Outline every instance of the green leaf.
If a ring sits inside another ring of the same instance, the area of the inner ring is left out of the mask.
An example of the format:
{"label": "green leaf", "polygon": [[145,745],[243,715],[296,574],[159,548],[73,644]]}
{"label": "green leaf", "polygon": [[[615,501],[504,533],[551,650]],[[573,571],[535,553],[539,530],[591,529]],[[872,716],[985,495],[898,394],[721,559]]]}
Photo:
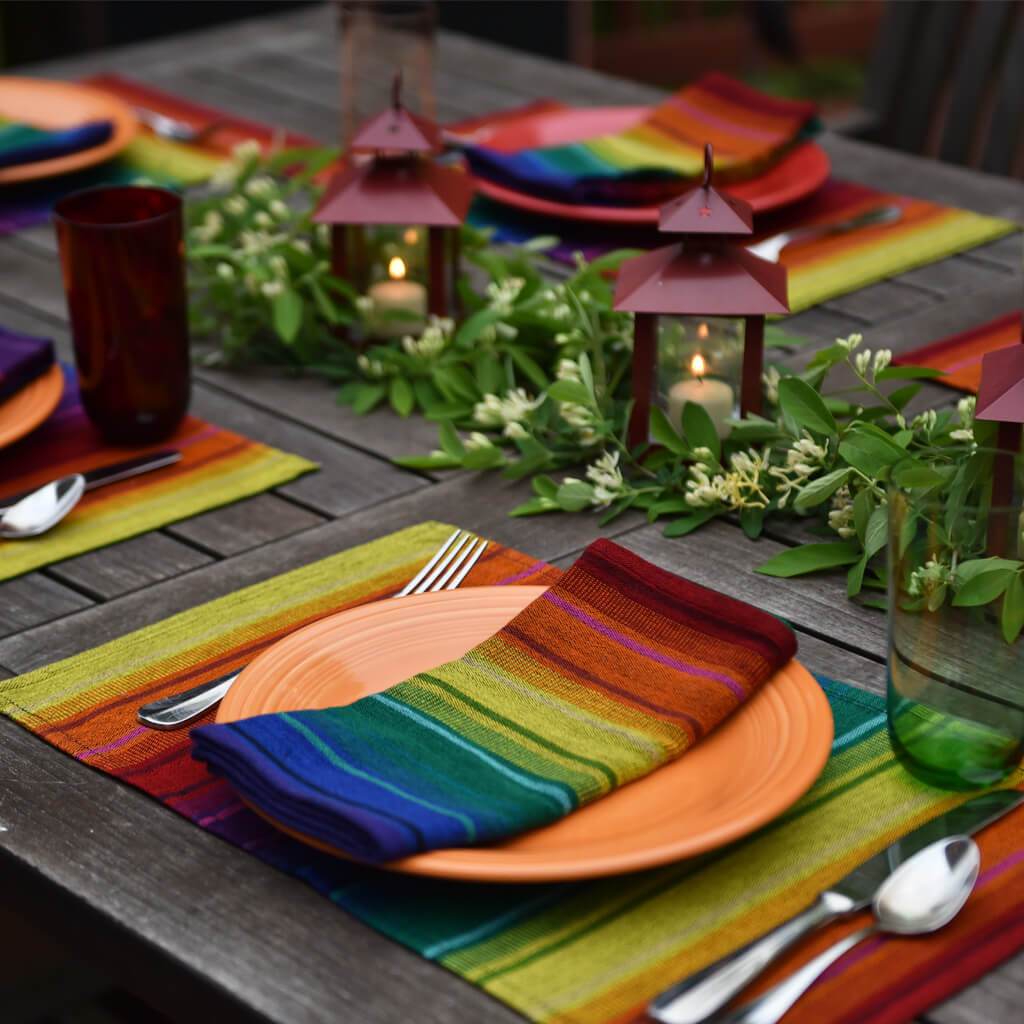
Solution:
{"label": "green leaf", "polygon": [[857,595],[861,592],[863,585],[863,578],[867,566],[868,558],[866,551],[861,557],[850,569],[847,576],[847,596],[851,598]]}
{"label": "green leaf", "polygon": [[544,371],[537,362],[521,349],[512,347],[508,350],[508,354],[519,370],[534,386],[539,392],[547,388],[549,380]]}
{"label": "green leaf", "polygon": [[860,606],[888,612],[888,599],[884,597],[869,596],[862,598],[859,602]]}
{"label": "green leaf", "polygon": [[673,497],[664,498],[657,500],[650,505],[648,509],[648,517],[649,521],[653,521],[660,516],[668,513],[692,512],[693,508],[688,503],[684,496],[671,496]]}
{"label": "green leaf", "polygon": [[548,476],[544,475],[538,475],[532,478],[531,485],[534,491],[538,496],[551,498],[555,498],[558,490],[558,484]]}
{"label": "green leaf", "polygon": [[536,496],[517,506],[508,513],[511,517],[522,517],[560,510],[560,506],[554,499],[542,496]]}
{"label": "green leaf", "polygon": [[767,575],[784,578],[789,578],[809,573],[851,565],[859,560],[861,553],[857,547],[847,542],[825,542],[808,544],[782,551],[757,568],[757,572]]}
{"label": "green leaf", "polygon": [[742,420],[729,420],[731,428],[729,438],[730,444],[747,445],[773,441],[780,439],[783,435],[776,423],[753,415],[749,415]]}
{"label": "green leaf", "polygon": [[1015,560],[993,557],[965,560],[958,565],[956,573],[957,586],[960,587],[976,577],[983,574],[999,570],[1004,570],[1014,573],[1024,568],[1024,563]]}
{"label": "green leaf", "polygon": [[415,470],[452,469],[461,467],[461,459],[454,458],[444,453],[433,453],[422,456],[409,456],[393,458],[393,463],[404,468]]}
{"label": "green leaf", "polygon": [[403,418],[408,416],[413,410],[415,403],[415,397],[412,387],[408,381],[401,377],[393,377],[390,382],[389,395],[390,404],[396,413]]}
{"label": "green leaf", "polygon": [[387,389],[383,384],[362,384],[356,392],[351,404],[353,409],[357,414],[362,415],[371,411],[386,397]]}
{"label": "green leaf", "polygon": [[865,541],[868,525],[876,504],[874,496],[870,490],[864,489],[857,493],[853,501],[854,523],[858,537],[863,545]]}
{"label": "green leaf", "polygon": [[928,489],[945,482],[945,478],[934,469],[925,463],[914,459],[908,459],[893,467],[892,478],[893,482],[902,488],[919,488]]}
{"label": "green leaf", "polygon": [[477,401],[480,396],[476,383],[468,372],[461,366],[435,367],[432,371],[432,379],[436,387],[453,402],[460,399],[473,403]]}
{"label": "green leaf", "polygon": [[752,539],[757,539],[762,534],[765,515],[765,509],[747,507],[741,510],[739,518],[741,527],[748,538]]}
{"label": "green leaf", "polygon": [[592,368],[590,359],[586,352],[582,352],[578,358],[578,364],[580,369],[581,381],[591,395],[595,395],[595,389]]}
{"label": "green leaf", "polygon": [[933,379],[945,376],[945,371],[933,368],[907,365],[909,366],[891,366],[884,369],[876,375],[875,380],[879,382],[890,380],[904,380]]}
{"label": "green leaf", "polygon": [[576,512],[590,506],[593,493],[593,486],[582,481],[574,481],[560,485],[556,494],[556,500],[560,508],[566,511]]}
{"label": "green leaf", "polygon": [[1024,628],[1024,576],[1017,572],[1013,577],[1007,587],[1005,593],[1001,618],[1001,626],[1004,639],[1009,644],[1015,643]]}
{"label": "green leaf", "polygon": [[811,481],[802,489],[794,503],[794,508],[798,511],[803,512],[818,506],[828,499],[841,487],[847,482],[851,471],[846,467],[842,467]]}
{"label": "green leaf", "polygon": [[952,602],[954,606],[963,607],[977,606],[987,604],[993,601],[1005,591],[1014,577],[1014,572],[1006,569],[996,569],[991,571],[983,572],[972,577],[957,590]]}
{"label": "green leaf", "polygon": [[600,517],[598,521],[599,526],[603,527],[617,518],[629,508],[634,503],[635,495],[629,495],[613,503]]}
{"label": "green leaf", "polygon": [[448,455],[461,461],[466,453],[465,447],[454,426],[449,421],[442,421],[439,425],[439,443],[442,450]]}
{"label": "green leaf", "polygon": [[467,347],[477,340],[484,330],[501,319],[501,314],[488,306],[470,315],[459,327],[454,337],[454,344],[463,347]]}
{"label": "green leaf", "polygon": [[685,439],[693,450],[702,447],[709,449],[717,460],[721,456],[721,442],[711,417],[703,406],[688,400],[684,405],[682,415],[682,423]]}
{"label": "green leaf", "polygon": [[905,405],[921,391],[921,384],[912,384],[894,390],[887,396],[890,403],[898,409],[903,409]]}
{"label": "green leaf", "polygon": [[314,279],[310,279],[309,286],[314,300],[314,304],[322,317],[331,325],[338,324],[342,319],[336,306],[327,294]]}
{"label": "green leaf", "polygon": [[617,269],[623,262],[640,254],[643,250],[623,248],[611,251],[595,258],[589,262],[588,266],[591,271],[602,272]]}
{"label": "green leaf", "polygon": [[718,510],[705,509],[694,512],[687,516],[674,520],[665,527],[663,535],[668,538],[673,538],[685,536],[717,516]]}
{"label": "green leaf", "polygon": [[295,340],[302,322],[303,308],[303,300],[294,290],[287,288],[274,298],[272,304],[272,320],[275,331],[284,343],[290,344]]}
{"label": "green leaf", "polygon": [[430,381],[424,378],[417,378],[412,381],[412,385],[416,400],[418,404],[425,412],[430,410],[441,403],[441,398],[440,394]]}
{"label": "green leaf", "polygon": [[866,556],[868,560],[885,547],[888,536],[888,509],[884,505],[876,508],[872,512],[865,531],[864,546]]}
{"label": "green leaf", "polygon": [[829,436],[836,436],[837,432],[836,422],[819,393],[806,382],[796,377],[786,377],[779,383],[779,400],[782,410],[799,425],[813,432]]}
{"label": "green leaf", "polygon": [[878,478],[884,470],[907,458],[906,451],[882,431],[867,424],[859,423],[848,431],[839,446],[839,454],[849,464],[871,478]]}
{"label": "green leaf", "polygon": [[467,449],[462,459],[462,467],[468,470],[486,470],[496,468],[505,464],[506,459],[502,449],[496,446],[485,446],[480,448]]}
{"label": "green leaf", "polygon": [[593,407],[593,400],[591,394],[583,384],[572,380],[556,380],[547,389],[548,396],[556,401],[573,403],[589,407]]}
{"label": "green leaf", "polygon": [[680,435],[672,426],[665,412],[658,406],[652,406],[650,420],[650,434],[652,439],[677,455],[684,456],[689,453]]}
{"label": "green leaf", "polygon": [[558,245],[560,240],[557,236],[549,235],[542,235],[531,238],[520,244],[520,248],[527,252],[544,252]]}

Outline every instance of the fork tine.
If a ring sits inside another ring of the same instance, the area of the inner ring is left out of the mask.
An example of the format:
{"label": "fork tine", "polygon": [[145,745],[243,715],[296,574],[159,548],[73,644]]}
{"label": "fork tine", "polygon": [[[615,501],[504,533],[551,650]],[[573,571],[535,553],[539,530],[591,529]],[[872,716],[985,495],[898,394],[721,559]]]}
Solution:
{"label": "fork tine", "polygon": [[464,547],[442,575],[430,586],[429,591],[434,592],[442,590],[455,573],[459,570],[466,560],[472,554],[477,538],[471,535],[468,538],[468,544]]}
{"label": "fork tine", "polygon": [[447,590],[453,590],[458,588],[479,559],[488,545],[488,540],[481,540],[474,552],[465,563],[461,571],[448,585]]}
{"label": "fork tine", "polygon": [[411,593],[420,594],[432,589],[432,584],[445,570],[452,561],[467,544],[472,541],[473,535],[466,532],[448,552],[419,585]]}
{"label": "fork tine", "polygon": [[463,531],[457,528],[439,548],[427,563],[402,590],[392,596],[401,597],[409,595],[440,560]]}

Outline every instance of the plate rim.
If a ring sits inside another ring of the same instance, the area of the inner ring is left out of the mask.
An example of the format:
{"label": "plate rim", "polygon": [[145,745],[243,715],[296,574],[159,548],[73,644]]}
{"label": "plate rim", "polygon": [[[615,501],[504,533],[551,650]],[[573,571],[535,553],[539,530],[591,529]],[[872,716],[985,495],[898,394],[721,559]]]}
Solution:
{"label": "plate rim", "polygon": [[[47,371],[27,384],[0,404],[0,450],[13,444],[29,434],[49,418],[60,402],[64,392],[65,384],[64,374],[59,362],[55,361]],[[5,416],[12,415],[9,406],[27,397],[37,397],[41,404],[19,422],[8,426],[3,422]]]}
{"label": "plate rim", "polygon": [[7,83],[20,87],[57,92],[74,91],[98,96],[116,112],[110,118],[114,123],[114,129],[110,138],[103,143],[75,153],[0,169],[0,185],[60,176],[92,166],[116,155],[130,143],[139,130],[139,121],[131,106],[119,97],[90,85],[62,80],[13,75],[0,75],[0,92]]}
{"label": "plate rim", "polygon": [[[396,873],[479,882],[510,883],[532,883],[579,880],[602,877],[658,867],[707,852],[746,836],[769,823],[798,801],[816,781],[829,757],[834,736],[834,722],[827,696],[804,665],[795,658],[779,671],[792,674],[791,684],[799,687],[811,722],[820,727],[809,734],[818,744],[810,744],[800,763],[799,781],[785,805],[760,813],[748,813],[738,822],[725,822],[694,837],[685,836],[631,851],[587,855],[586,859],[565,863],[544,861],[542,853],[522,853],[511,855],[523,859],[508,864],[509,851],[500,848],[466,847],[434,850],[371,866]],[[287,634],[260,654],[240,673],[239,681],[264,657],[306,631],[371,610],[382,602],[372,601],[331,614]],[[455,591],[416,595],[412,601],[434,604],[456,596],[463,601],[472,597],[474,591],[528,592],[535,597],[548,587],[527,585],[468,587]],[[325,843],[288,827],[246,802],[253,811],[293,839],[342,859],[354,859]],[[232,705],[226,698],[217,713],[217,722],[232,720],[228,713]],[[386,606],[397,614],[411,603],[410,599]],[[703,743],[715,742],[715,732]],[[641,783],[650,776],[631,784]]]}

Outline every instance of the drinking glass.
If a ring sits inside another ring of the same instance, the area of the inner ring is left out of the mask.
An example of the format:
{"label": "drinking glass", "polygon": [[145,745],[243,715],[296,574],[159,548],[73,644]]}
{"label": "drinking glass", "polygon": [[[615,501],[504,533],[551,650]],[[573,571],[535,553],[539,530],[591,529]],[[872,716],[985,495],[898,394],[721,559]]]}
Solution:
{"label": "drinking glass", "polygon": [[1017,767],[1024,752],[1024,634],[1009,643],[1002,628],[1005,594],[973,605],[963,602],[988,597],[976,583],[971,597],[964,588],[967,569],[978,569],[978,560],[999,557],[1007,561],[986,563],[980,568],[992,573],[993,591],[1014,576],[1013,563],[1024,559],[1024,507],[965,506],[892,487],[889,494],[889,570],[888,721],[890,739],[897,758],[912,774],[940,788],[966,790],[998,783]]}
{"label": "drinking glass", "polygon": [[181,197],[161,188],[126,186],[91,189],[70,195],[56,204],[55,221],[82,402],[87,415],[107,440],[119,444],[148,444],[170,436],[186,414],[190,396],[190,368]]}

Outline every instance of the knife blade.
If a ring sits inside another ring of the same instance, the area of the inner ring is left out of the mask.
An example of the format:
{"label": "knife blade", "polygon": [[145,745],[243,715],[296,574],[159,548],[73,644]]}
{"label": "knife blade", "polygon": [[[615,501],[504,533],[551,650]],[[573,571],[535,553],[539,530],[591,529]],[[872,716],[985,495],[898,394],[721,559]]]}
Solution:
{"label": "knife blade", "polygon": [[1004,790],[978,796],[930,820],[863,862],[818,896],[812,905],[795,917],[745,946],[690,976],[661,993],[648,1006],[649,1016],[663,1024],[702,1024],[751,983],[767,966],[804,936],[830,922],[863,909],[869,905],[877,889],[899,865],[936,840],[952,835],[971,835],[1003,816],[1024,801],[1024,792]]}
{"label": "knife blade", "polygon": [[[174,449],[166,449],[94,469],[82,474],[85,481],[85,490],[90,490],[176,463],[182,458],[181,452]],[[0,509],[7,509],[39,488],[31,488],[22,492],[0,498]]]}

